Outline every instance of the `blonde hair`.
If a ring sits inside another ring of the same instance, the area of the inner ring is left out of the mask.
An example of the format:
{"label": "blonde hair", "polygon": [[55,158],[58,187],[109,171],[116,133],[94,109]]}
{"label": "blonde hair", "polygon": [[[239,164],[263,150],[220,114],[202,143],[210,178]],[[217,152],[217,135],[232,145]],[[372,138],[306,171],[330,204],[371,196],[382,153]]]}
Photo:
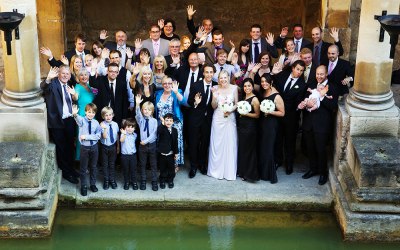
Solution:
{"label": "blonde hair", "polygon": [[164,56],[160,55],[158,55],[154,58],[153,63],[153,73],[156,73],[156,68],[155,64],[156,60],[161,60],[163,64],[163,73],[166,70],[167,66],[167,64]]}
{"label": "blonde hair", "polygon": [[101,116],[104,120],[105,119],[105,115],[109,113],[114,114],[113,109],[111,107],[107,106],[105,106],[101,111]]}
{"label": "blonde hair", "polygon": [[73,55],[71,59],[70,66],[69,64],[70,70],[72,75],[76,76],[76,74],[74,68],[75,61],[79,59],[80,61],[81,59],[82,66],[83,68],[83,63],[82,58],[76,55],[74,55],[74,57]]}
{"label": "blonde hair", "polygon": [[151,112],[151,116],[154,112],[154,106],[152,102],[148,101],[144,102],[142,106],[142,110],[146,108],[150,110]]}
{"label": "blonde hair", "polygon": [[150,68],[149,66],[143,66],[139,73],[139,74],[138,78],[141,84],[143,84],[143,73],[146,72],[151,73],[151,76],[149,81],[149,85],[153,84],[154,82],[153,76],[153,72]]}
{"label": "blonde hair", "polygon": [[188,36],[184,35],[182,36],[181,37],[180,41],[181,43],[180,50],[181,52],[186,49],[184,47],[184,42],[186,39],[190,41],[191,42],[190,38]]}

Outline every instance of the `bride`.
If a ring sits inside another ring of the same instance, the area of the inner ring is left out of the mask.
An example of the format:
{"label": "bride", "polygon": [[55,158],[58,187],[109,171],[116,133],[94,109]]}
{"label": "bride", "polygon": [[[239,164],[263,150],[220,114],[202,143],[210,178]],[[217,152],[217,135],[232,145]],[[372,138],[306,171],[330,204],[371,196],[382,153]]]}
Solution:
{"label": "bride", "polygon": [[218,80],[218,87],[213,88],[212,107],[215,109],[212,120],[208,166],[208,171],[207,175],[218,179],[235,180],[236,178],[237,162],[237,135],[235,113],[236,106],[238,99],[238,90],[236,85],[231,85],[228,71],[223,70],[219,73]]}

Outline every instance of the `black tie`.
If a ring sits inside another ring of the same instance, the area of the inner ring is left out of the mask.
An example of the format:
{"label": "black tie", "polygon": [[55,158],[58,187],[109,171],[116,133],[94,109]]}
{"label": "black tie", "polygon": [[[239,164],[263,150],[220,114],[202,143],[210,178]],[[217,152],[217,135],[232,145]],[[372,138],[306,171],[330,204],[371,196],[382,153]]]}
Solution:
{"label": "black tie", "polygon": [[[88,130],[89,136],[91,133],[91,122],[93,121],[89,120],[88,121]],[[90,144],[93,145],[93,141],[91,140],[90,139]]]}
{"label": "black tie", "polygon": [[113,82],[110,82],[111,96],[111,106],[114,110],[115,106],[115,100],[114,91]]}
{"label": "black tie", "polygon": [[258,43],[254,43],[254,58],[253,56],[254,63],[256,63],[258,59],[260,53],[258,45],[260,43],[256,42]]}
{"label": "black tie", "polygon": [[286,93],[290,90],[293,79],[294,78],[290,78],[290,81],[287,85],[284,90],[284,93]]}
{"label": "black tie", "polygon": [[206,85],[206,89],[205,96],[207,97],[206,101],[206,105],[208,105],[209,97],[209,91],[210,85],[208,84]]}
{"label": "black tie", "polygon": [[149,131],[149,119],[147,118],[145,118],[145,126],[144,131],[147,131],[147,136],[148,138],[150,134]]}
{"label": "black tie", "polygon": [[72,114],[72,105],[70,97],[68,92],[67,91],[66,84],[63,84],[64,94],[65,99],[68,106],[68,111],[69,109],[70,114]]}
{"label": "black tie", "polygon": [[223,66],[220,67],[220,73],[223,69]]}
{"label": "black tie", "polygon": [[319,63],[319,53],[320,55],[319,51],[319,47],[318,45],[314,47],[313,63],[317,66],[321,65]]}
{"label": "black tie", "polygon": [[110,141],[113,145],[114,141],[114,138],[112,126],[113,125],[109,124],[110,139]]}
{"label": "black tie", "polygon": [[195,79],[194,76],[195,78],[195,74],[193,71],[192,74],[190,82],[190,87],[193,86],[194,81],[195,83]]}

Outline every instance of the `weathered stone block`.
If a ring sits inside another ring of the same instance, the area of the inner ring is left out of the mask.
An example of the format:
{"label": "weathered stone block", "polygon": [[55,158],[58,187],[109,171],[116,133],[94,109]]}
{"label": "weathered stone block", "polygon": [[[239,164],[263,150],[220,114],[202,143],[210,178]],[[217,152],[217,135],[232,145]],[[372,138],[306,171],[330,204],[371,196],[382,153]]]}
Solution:
{"label": "weathered stone block", "polygon": [[0,188],[28,188],[39,187],[41,179],[41,166],[44,150],[44,144],[33,142],[0,142]]}

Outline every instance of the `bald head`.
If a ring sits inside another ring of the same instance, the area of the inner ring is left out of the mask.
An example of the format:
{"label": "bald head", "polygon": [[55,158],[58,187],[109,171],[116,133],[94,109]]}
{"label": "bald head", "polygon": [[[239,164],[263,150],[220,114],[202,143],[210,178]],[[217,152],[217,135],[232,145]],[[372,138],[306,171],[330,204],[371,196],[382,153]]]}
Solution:
{"label": "bald head", "polygon": [[331,45],[328,49],[327,56],[328,54],[328,58],[330,62],[335,62],[337,59],[339,55],[339,49],[337,45]]}

